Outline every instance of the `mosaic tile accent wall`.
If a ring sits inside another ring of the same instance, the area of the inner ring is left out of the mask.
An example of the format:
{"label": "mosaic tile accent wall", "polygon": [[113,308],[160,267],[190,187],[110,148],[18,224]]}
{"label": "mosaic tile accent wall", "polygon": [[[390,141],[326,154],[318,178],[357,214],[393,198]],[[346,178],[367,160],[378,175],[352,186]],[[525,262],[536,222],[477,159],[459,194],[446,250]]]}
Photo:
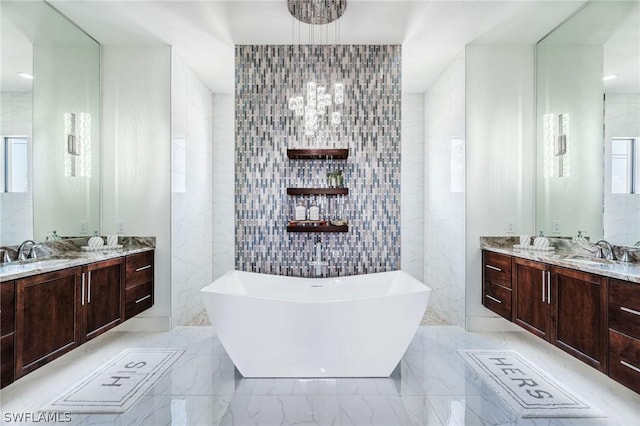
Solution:
{"label": "mosaic tile accent wall", "polygon": [[[314,276],[315,242],[319,239],[322,245],[323,276],[352,275],[400,269],[400,181],[401,85],[401,47],[397,45],[240,45],[235,49],[235,151],[235,267],[240,270],[290,276]],[[318,196],[315,201],[320,207],[320,218],[346,218],[349,222],[349,233],[295,233],[286,231],[287,221],[292,220],[295,204],[301,197],[308,206],[314,201],[310,196],[287,196],[287,187],[327,187],[326,173],[337,170],[342,171],[349,194],[345,196]],[[336,81],[344,84],[344,105],[331,105],[328,111],[340,111],[343,116],[339,125],[332,125],[324,118],[315,136],[305,136],[303,117],[296,117],[288,107],[289,97],[296,95],[306,96],[306,83],[312,79],[331,88]],[[289,160],[286,148],[349,148],[349,157],[345,160]]]}

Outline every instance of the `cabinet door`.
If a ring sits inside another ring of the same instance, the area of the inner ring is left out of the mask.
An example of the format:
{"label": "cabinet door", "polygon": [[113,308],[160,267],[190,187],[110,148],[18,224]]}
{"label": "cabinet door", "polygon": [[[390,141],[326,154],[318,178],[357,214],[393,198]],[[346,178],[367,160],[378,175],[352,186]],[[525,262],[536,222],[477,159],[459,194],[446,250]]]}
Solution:
{"label": "cabinet door", "polygon": [[552,342],[557,346],[579,359],[601,371],[606,372],[607,340],[606,306],[607,296],[606,278],[584,272],[554,267],[552,271],[553,282],[552,289],[553,322],[554,326]]}
{"label": "cabinet door", "polygon": [[82,279],[83,290],[81,296],[83,335],[83,341],[88,340],[121,323],[122,303],[122,285],[121,281],[123,260],[121,258],[88,265]]}
{"label": "cabinet door", "polygon": [[547,294],[549,289],[547,265],[518,258],[514,260],[515,276],[516,283],[515,286],[515,301],[514,323],[543,338],[549,341],[550,321],[550,307]]}
{"label": "cabinet door", "polygon": [[15,302],[14,281],[0,283],[0,388],[6,386],[14,381],[14,344]]}
{"label": "cabinet door", "polygon": [[8,385],[13,382],[15,378],[14,359],[14,333],[11,333],[0,337],[0,388]]}
{"label": "cabinet door", "polygon": [[46,363],[75,348],[80,344],[81,338],[79,327],[76,327],[76,319],[80,306],[80,288],[81,268],[71,268],[65,270],[53,272],[16,280],[16,312],[15,351],[16,355],[15,374],[16,378],[20,377]]}

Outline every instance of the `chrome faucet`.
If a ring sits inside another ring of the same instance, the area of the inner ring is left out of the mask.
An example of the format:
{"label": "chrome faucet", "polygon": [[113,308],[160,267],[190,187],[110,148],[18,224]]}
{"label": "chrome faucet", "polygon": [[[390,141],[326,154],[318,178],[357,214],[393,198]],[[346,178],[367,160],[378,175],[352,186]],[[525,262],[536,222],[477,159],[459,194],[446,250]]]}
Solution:
{"label": "chrome faucet", "polygon": [[315,261],[308,262],[310,265],[315,267],[315,276],[318,277],[322,275],[322,267],[328,265],[328,262],[322,262],[322,249],[321,240],[318,236],[315,243]]}
{"label": "chrome faucet", "polygon": [[[35,250],[36,248],[41,246],[41,244],[36,242],[32,240],[24,240],[19,246],[17,250],[17,255],[16,253],[17,259],[15,260],[22,261],[28,259],[33,259],[37,258],[37,254]],[[25,253],[24,249],[27,244],[31,244],[31,248],[28,253]]]}
{"label": "chrome faucet", "polygon": [[607,250],[608,250],[608,254],[606,255],[606,259],[611,260],[617,260],[614,252],[613,248],[610,243],[605,240],[600,240],[594,244],[595,249],[596,247],[596,252],[595,257],[598,258],[605,258],[603,247],[601,247],[601,243],[605,245]]}

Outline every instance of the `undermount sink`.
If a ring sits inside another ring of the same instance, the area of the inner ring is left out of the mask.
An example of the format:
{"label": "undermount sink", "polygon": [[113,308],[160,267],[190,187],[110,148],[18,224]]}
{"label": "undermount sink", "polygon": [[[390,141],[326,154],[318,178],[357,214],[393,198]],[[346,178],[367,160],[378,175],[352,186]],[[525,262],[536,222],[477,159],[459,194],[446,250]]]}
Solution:
{"label": "undermount sink", "polygon": [[46,268],[56,266],[56,264],[62,264],[66,262],[66,259],[50,258],[44,258],[33,261],[21,262],[15,262],[0,264],[0,276],[7,274],[15,274],[25,272],[29,272],[40,271]]}

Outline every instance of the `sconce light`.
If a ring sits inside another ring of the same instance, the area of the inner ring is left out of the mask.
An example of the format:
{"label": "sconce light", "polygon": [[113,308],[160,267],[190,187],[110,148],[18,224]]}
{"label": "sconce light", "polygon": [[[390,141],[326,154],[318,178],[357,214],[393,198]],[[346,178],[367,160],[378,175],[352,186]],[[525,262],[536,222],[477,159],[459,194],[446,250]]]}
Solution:
{"label": "sconce light", "polygon": [[570,143],[570,117],[568,113],[563,113],[558,115],[557,128],[556,127],[555,114],[551,113],[547,113],[543,115],[543,176],[547,178],[556,176],[561,177],[569,177],[571,168]]}
{"label": "sconce light", "polygon": [[66,177],[91,177],[91,115],[87,113],[64,113],[65,129],[64,146],[65,150],[64,159],[64,172]]}

